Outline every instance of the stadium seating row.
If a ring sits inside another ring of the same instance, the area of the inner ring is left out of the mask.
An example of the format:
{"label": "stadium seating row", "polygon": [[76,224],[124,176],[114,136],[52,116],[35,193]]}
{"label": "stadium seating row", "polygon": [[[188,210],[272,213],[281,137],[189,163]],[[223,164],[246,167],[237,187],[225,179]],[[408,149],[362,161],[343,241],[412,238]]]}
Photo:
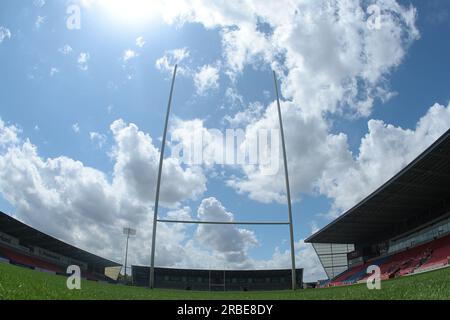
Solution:
{"label": "stadium seating row", "polygon": [[15,264],[16,264],[28,267],[44,269],[49,271],[62,274],[64,272],[60,268],[50,263],[34,257],[20,253],[4,247],[0,247],[0,252],[8,259]]}
{"label": "stadium seating row", "polygon": [[382,280],[406,275],[418,271],[418,272],[437,267],[447,265],[450,254],[450,234],[444,237],[388,256],[369,261],[361,265],[350,268],[331,281],[328,285],[333,286],[352,284],[365,279],[369,276],[366,272],[368,266],[372,265],[376,265],[380,267]]}
{"label": "stadium seating row", "polygon": [[[29,268],[37,269],[52,272],[58,274],[66,274],[66,266],[58,266],[52,263],[43,260],[26,253],[23,253],[13,249],[0,246],[0,257],[4,258],[8,260],[13,264]],[[107,281],[106,277],[101,275],[97,275],[87,271],[82,271],[82,277],[88,280],[97,281]]]}

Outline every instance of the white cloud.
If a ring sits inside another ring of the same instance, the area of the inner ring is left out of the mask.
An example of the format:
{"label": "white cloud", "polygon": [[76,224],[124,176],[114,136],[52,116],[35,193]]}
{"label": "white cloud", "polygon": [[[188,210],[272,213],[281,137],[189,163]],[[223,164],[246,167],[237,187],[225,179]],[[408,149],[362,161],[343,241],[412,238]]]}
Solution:
{"label": "white cloud", "polygon": [[227,99],[227,100],[231,107],[243,107],[244,105],[244,99],[242,95],[237,92],[236,88],[228,87],[226,90],[225,95]]}
{"label": "white cloud", "polygon": [[79,55],[77,60],[78,66],[82,71],[87,71],[88,69],[88,62],[90,58],[90,54],[89,53],[81,52]]}
{"label": "white cloud", "polygon": [[202,95],[206,93],[209,90],[217,89],[219,86],[219,68],[211,65],[203,65],[194,76],[194,82],[197,90],[197,94]]}
{"label": "white cloud", "polygon": [[[222,256],[224,260],[242,267],[248,265],[249,261],[248,253],[248,249],[259,244],[254,233],[246,229],[238,228],[232,225],[199,225],[196,231],[196,240],[201,244],[211,249],[214,255]],[[203,199],[198,209],[197,215],[200,221],[215,221],[230,222],[234,221],[234,215],[226,210],[220,202],[215,197]]]}
{"label": "white cloud", "polygon": [[141,36],[137,38],[136,41],[136,45],[141,48],[145,45],[146,42],[142,36]]}
{"label": "white cloud", "polygon": [[6,39],[10,39],[11,37],[11,33],[9,29],[5,27],[1,26],[0,27],[0,43],[1,43]]}
{"label": "white cloud", "polygon": [[72,128],[72,129],[75,133],[79,133],[80,129],[80,127],[78,123],[74,123],[71,128]]}
{"label": "white cloud", "polygon": [[[169,11],[163,2],[161,15],[166,22],[171,23],[195,22],[203,24],[207,28],[218,28],[222,35],[223,55],[225,59],[224,71],[233,79],[242,72],[244,67],[248,64],[270,66],[278,71],[281,76],[283,96],[290,100],[294,100],[305,113],[346,113],[356,116],[369,116],[375,99],[385,100],[392,95],[389,89],[387,78],[391,71],[401,63],[410,44],[420,36],[415,24],[416,20],[416,10],[412,7],[401,6],[394,0],[374,0],[373,4],[378,5],[382,13],[379,29],[368,28],[369,15],[366,11],[367,5],[357,0],[282,0],[275,3],[256,1],[211,3],[204,1],[180,1]],[[258,25],[261,20],[269,26],[270,32],[262,31]]]}
{"label": "white cloud", "polygon": [[[376,120],[368,120],[368,133],[362,138],[358,154],[354,155],[350,152],[345,134],[329,134],[327,126],[321,118],[306,117],[291,103],[283,102],[283,112],[291,187],[294,199],[298,201],[301,193],[322,194],[332,199],[333,205],[330,213],[334,218],[369,194],[412,160],[450,127],[450,108],[435,103],[418,122],[414,130],[404,129]],[[265,203],[276,201],[281,203],[286,202],[282,167],[276,176],[265,176],[258,167],[243,166],[244,178],[232,177],[226,183],[241,193],[247,193],[250,198]],[[254,143],[251,139],[255,130],[276,127],[278,119],[273,103],[261,119],[248,125],[246,129],[248,137],[243,143]]]}
{"label": "white cloud", "polygon": [[[304,239],[302,239],[294,243],[296,264],[296,268],[303,268],[304,272],[303,277],[305,282],[312,282],[321,279],[326,279],[327,277],[316,254],[314,249],[311,244],[304,243]],[[291,268],[291,257],[290,250],[281,250],[280,248],[276,248],[271,258],[264,261],[255,261],[254,264],[260,268],[269,269],[281,269],[285,268],[287,269]]]}
{"label": "white cloud", "polygon": [[59,73],[59,69],[54,67],[51,68],[49,73],[51,77],[52,77],[58,73]]}
{"label": "white cloud", "polygon": [[135,51],[129,49],[125,51],[124,52],[122,58],[123,62],[125,62],[129,61],[129,60],[137,57],[138,56],[140,55],[135,52]]}
{"label": "white cloud", "polygon": [[[314,189],[314,183],[329,164],[341,166],[351,159],[351,155],[348,151],[346,136],[342,134],[328,134],[327,125],[321,117],[304,115],[294,103],[283,101],[282,106],[291,187],[294,200],[298,200],[301,192],[312,193]],[[267,175],[262,165],[255,166],[242,166],[244,177],[231,177],[226,184],[236,189],[240,193],[248,194],[251,199],[265,203],[276,202],[285,203],[285,187],[283,166],[281,164],[278,171],[275,175]],[[252,115],[249,116],[252,121],[245,127],[246,137],[241,145],[257,145],[258,131],[263,130],[279,129],[278,115],[275,101],[273,101],[256,121]],[[282,154],[280,150],[278,163],[283,164]],[[245,117],[238,113],[236,116],[238,120]]]}
{"label": "white cloud", "polygon": [[96,132],[90,132],[89,135],[91,141],[97,148],[101,149],[105,143],[106,143],[107,139],[106,135]]}
{"label": "white cloud", "polygon": [[245,66],[245,65],[262,61],[270,62],[275,61],[278,50],[270,40],[262,33],[256,30],[256,24],[244,23],[237,28],[227,29],[223,30],[223,43],[224,55],[228,65],[229,71],[228,73],[233,80],[236,75],[242,72]]}
{"label": "white cloud", "polygon": [[21,131],[19,128],[13,125],[7,125],[0,117],[0,148],[12,144],[18,143],[19,141],[18,135]]}
{"label": "white cloud", "polygon": [[[161,71],[166,72],[171,74],[176,64],[179,64],[190,56],[190,54],[187,48],[177,48],[179,49],[170,50],[165,52],[164,56],[156,60],[155,65],[156,68]],[[189,72],[185,67],[179,66],[178,71],[181,74],[185,74]]]}
{"label": "white cloud", "polygon": [[[152,202],[154,197],[156,176],[159,163],[159,151],[153,144],[151,137],[139,130],[137,126],[133,124],[128,125],[121,120],[117,120],[110,126],[115,140],[115,146],[113,152],[115,163],[114,170],[115,180],[128,185],[127,189],[131,196],[145,202]],[[161,202],[169,206],[178,205],[181,200],[189,198],[195,198],[201,195],[206,189],[206,179],[199,169],[194,167],[190,167],[183,169],[177,159],[171,157],[164,160],[164,163],[161,188]]]}
{"label": "white cloud", "polygon": [[[373,1],[381,8],[380,29],[369,28],[367,22],[369,16],[366,4],[356,0],[331,0],[297,1],[286,0],[275,3],[254,1],[213,4],[202,1],[195,2],[181,1],[175,10],[163,14],[163,18],[169,23],[197,22],[207,27],[221,30],[224,62],[221,67],[234,81],[248,64],[266,71],[267,65],[277,71],[284,99],[283,108],[289,163],[293,189],[297,196],[302,192],[315,192],[317,181],[325,170],[343,170],[353,162],[353,156],[349,150],[346,135],[338,133],[332,135],[328,115],[352,117],[369,117],[376,99],[384,101],[393,96],[388,81],[389,74],[401,64],[410,45],[420,37],[416,25],[416,9],[411,6],[402,6],[393,0]],[[284,201],[284,184],[281,172],[277,177],[263,176],[259,167],[243,167],[244,178],[231,178],[228,183],[240,192],[248,193],[251,198],[263,202]],[[241,110],[225,119],[246,122],[250,121],[246,128],[249,138],[256,130],[278,128],[278,119],[273,102],[265,112],[259,115],[248,110]],[[257,26],[259,21],[266,23],[269,30],[263,31]],[[252,143],[250,139],[243,143]]]}
{"label": "white cloud", "polygon": [[[115,163],[111,181],[103,172],[85,165],[81,162],[65,157],[43,159],[38,153],[38,148],[28,140],[23,141],[17,137],[18,129],[0,121],[0,146],[6,147],[0,154],[0,194],[17,209],[15,217],[36,228],[89,251],[120,262],[123,258],[123,226],[130,226],[137,229],[137,236],[130,240],[129,257],[130,264],[148,264],[151,241],[152,204],[154,199],[158,154],[149,136],[141,131],[134,125],[117,120],[111,126],[115,147],[112,157]],[[158,266],[205,268],[290,268],[289,252],[276,249],[271,259],[259,260],[250,258],[248,250],[260,243],[252,231],[232,226],[219,226],[203,225],[196,228],[192,239],[187,225],[178,225],[159,223],[156,259]],[[197,196],[204,191],[204,177],[197,175],[200,185],[193,180],[188,169],[175,168],[168,157],[168,167],[164,166],[161,198],[164,205],[176,207],[165,215],[172,219],[192,220],[191,208],[184,206],[176,206],[177,202]],[[199,220],[233,221],[234,217],[216,198],[207,198],[200,202],[196,215]],[[295,246],[299,266],[308,266],[307,272],[313,272],[317,266],[310,247],[300,242]]]}
{"label": "white cloud", "polygon": [[[287,99],[294,101],[303,112],[320,114],[327,113],[347,114],[351,116],[369,116],[376,98],[384,101],[392,95],[387,79],[389,75],[402,61],[408,48],[420,36],[416,26],[416,9],[411,6],[401,6],[394,0],[375,0],[370,3],[377,5],[381,12],[379,29],[367,27],[370,14],[366,12],[368,4],[357,0],[280,0],[275,3],[266,1],[220,2],[181,0],[175,5],[160,1],[155,5],[155,9],[165,22],[172,24],[182,24],[187,22],[200,23],[206,28],[217,29],[221,32],[224,62],[223,71],[234,80],[243,71],[244,67],[251,64],[255,67],[270,67],[277,70],[280,75],[282,95]],[[155,63],[158,69],[171,72],[175,63],[184,59],[187,55],[185,48],[169,52]],[[268,30],[262,30],[259,24],[262,20],[266,24]]]}
{"label": "white cloud", "polygon": [[73,50],[71,46],[67,44],[65,45],[59,49],[57,50],[61,53],[65,55],[67,55],[73,52]]}
{"label": "white cloud", "polygon": [[180,159],[186,163],[194,163],[199,165],[201,164],[203,168],[212,169],[215,164],[224,164],[223,141],[223,136],[216,130],[208,130],[205,126],[203,120],[199,119],[187,120],[175,119],[172,123],[170,130],[171,136],[171,148],[172,156]]}
{"label": "white cloud", "polygon": [[[0,154],[0,191],[4,198],[15,207],[17,218],[57,237],[93,252],[120,261],[122,260],[122,238],[121,227],[126,226],[134,226],[138,228],[138,237],[131,246],[130,253],[134,245],[131,262],[148,264],[152,212],[151,208],[154,198],[157,168],[159,157],[158,151],[152,144],[151,138],[142,132],[134,125],[118,120],[111,125],[115,146],[112,158],[115,163],[111,182],[104,173],[94,168],[88,167],[79,161],[64,157],[45,159],[39,156],[37,147],[28,140],[22,141],[17,138],[18,128],[0,122],[0,146],[5,149]],[[164,166],[161,196],[162,205],[175,206],[181,201],[199,196],[205,189],[205,178],[201,173],[192,169],[184,169],[171,159],[167,158]],[[166,249],[180,246],[178,242],[183,241],[185,236],[176,232],[178,227],[165,226],[162,223],[159,227],[158,263],[173,264],[179,259],[177,250],[171,251],[171,255],[163,256]]]}
{"label": "white cloud", "polygon": [[414,130],[399,128],[379,120],[369,120],[368,125],[368,133],[362,138],[358,155],[343,167],[328,167],[322,174],[317,184],[320,192],[334,200],[331,215],[336,216],[354,205],[381,185],[416,157],[446,131],[450,128],[450,104],[446,107],[435,103],[418,122]]}
{"label": "white cloud", "polygon": [[46,19],[47,18],[43,16],[39,16],[39,14],[36,18],[35,24],[35,28],[38,29],[40,29],[43,24],[45,23]]}
{"label": "white cloud", "polygon": [[259,102],[253,102],[248,105],[243,111],[238,111],[234,116],[226,115],[223,119],[233,127],[247,126],[249,124],[255,121],[260,118],[264,110],[264,106]]}
{"label": "white cloud", "polygon": [[[161,10],[161,16],[168,23],[194,22],[203,24],[207,28],[217,28],[221,32],[224,60],[220,69],[235,80],[248,64],[266,71],[269,66],[277,71],[284,100],[282,104],[292,188],[295,198],[299,199],[301,193],[320,193],[334,199],[333,213],[337,213],[364,196],[362,190],[374,189],[386,177],[379,174],[379,168],[386,168],[384,175],[393,174],[430,143],[447,125],[449,107],[434,106],[418,124],[415,130],[404,130],[373,120],[369,120],[369,132],[362,140],[358,155],[353,155],[349,150],[346,134],[332,133],[328,115],[352,117],[369,117],[375,100],[387,101],[393,94],[389,86],[388,79],[391,72],[400,65],[409,47],[419,36],[416,26],[416,9],[402,6],[393,0],[375,0],[382,13],[380,30],[367,28],[367,17],[365,3],[357,0],[281,0],[277,2],[258,1],[230,2],[177,1],[177,6],[162,2],[162,7],[170,5],[172,10]],[[137,127],[118,121],[111,126],[114,138],[114,179],[112,185],[100,179],[93,179],[102,185],[95,190],[103,190],[94,195],[108,200],[110,215],[123,221],[150,225],[148,206],[152,199],[148,186],[153,185],[158,152],[149,136],[139,131]],[[158,261],[173,266],[202,266],[209,253],[208,249],[199,249],[194,240],[185,242],[186,235],[174,226],[161,225],[161,238],[157,253]],[[262,175],[259,167],[242,167],[243,177],[229,179],[227,184],[261,202],[284,201],[285,186],[282,174],[270,177]],[[183,170],[175,159],[169,158],[165,175],[176,175],[179,179],[169,180],[169,188],[163,192],[165,205],[178,207],[183,199],[200,196],[205,187],[205,179],[193,167]],[[7,190],[11,200],[18,205],[22,216],[31,215],[29,199],[37,199],[41,206],[58,217],[58,207],[59,187],[46,189],[47,181],[41,185],[30,183],[35,194],[20,194],[22,189]],[[271,103],[267,108],[239,111],[226,119],[245,126],[249,144],[255,130],[279,127],[275,104]],[[188,62],[189,50],[183,48],[166,52],[155,64],[157,69],[171,74],[175,63]],[[27,151],[34,167],[22,180],[39,177],[51,163],[33,155],[32,150],[24,144],[13,159],[28,164],[20,155]],[[297,257],[310,269],[319,273],[312,249],[300,241],[297,245]],[[289,255],[287,251],[277,250],[270,261],[256,261],[252,264],[289,267]],[[87,233],[98,231],[92,226],[79,225],[75,232],[82,244],[93,242]],[[75,177],[84,176],[73,183],[90,180],[83,165],[72,173]],[[223,266],[226,254],[216,254],[211,260],[213,265]],[[260,31],[257,21],[264,21],[269,26],[270,32]],[[141,243],[150,236],[147,227],[136,243]],[[193,76],[194,72],[183,64],[181,74]],[[0,183],[9,181],[5,170],[0,170]],[[121,204],[129,209],[128,221],[123,219]],[[241,255],[240,265],[253,263],[250,258]],[[137,253],[135,259],[142,261],[147,259],[146,253]],[[65,158],[64,167],[76,167],[75,163]],[[204,130],[203,124],[193,121],[189,125]],[[108,188],[114,189],[112,201],[106,197]],[[135,243],[136,252],[148,252],[148,245],[144,250]],[[103,212],[101,200],[93,214]],[[109,232],[99,243],[107,240],[118,228]],[[190,211],[185,209],[173,214],[190,215]],[[195,192],[179,186],[194,185]],[[85,212],[70,206],[68,212]],[[387,159],[383,161],[381,150],[386,150]],[[223,218],[225,210],[217,210]],[[88,57],[84,63],[86,70]]]}
{"label": "white cloud", "polygon": [[34,6],[38,7],[39,8],[43,7],[46,3],[46,1],[44,0],[34,0],[33,2]]}

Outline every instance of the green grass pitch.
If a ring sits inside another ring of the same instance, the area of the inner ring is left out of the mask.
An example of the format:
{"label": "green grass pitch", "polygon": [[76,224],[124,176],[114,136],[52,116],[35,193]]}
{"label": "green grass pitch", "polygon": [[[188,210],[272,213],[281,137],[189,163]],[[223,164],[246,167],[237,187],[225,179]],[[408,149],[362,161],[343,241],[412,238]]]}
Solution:
{"label": "green grass pitch", "polygon": [[57,276],[31,270],[7,264],[0,263],[0,300],[23,299],[65,299],[93,299],[97,300],[110,299],[136,299],[140,300],[151,299],[194,299],[205,300],[222,299],[226,300],[265,299],[271,300],[286,299],[316,300],[331,299],[418,299],[450,299],[450,267],[435,271],[382,282],[381,290],[368,290],[365,284],[342,287],[322,289],[311,289],[292,291],[253,292],[202,292],[158,289],[152,290],[144,288],[99,283],[82,280],[81,290],[67,290],[66,285],[66,278],[62,276]]}

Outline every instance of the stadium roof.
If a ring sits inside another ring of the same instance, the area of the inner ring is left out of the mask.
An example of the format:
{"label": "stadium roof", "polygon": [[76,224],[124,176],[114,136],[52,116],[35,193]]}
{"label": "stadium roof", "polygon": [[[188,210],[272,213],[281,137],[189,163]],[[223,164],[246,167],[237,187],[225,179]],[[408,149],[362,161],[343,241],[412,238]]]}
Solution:
{"label": "stadium roof", "polygon": [[71,258],[84,262],[90,265],[101,267],[105,267],[120,266],[120,264],[100,257],[66,243],[39,231],[23,223],[0,211],[0,231],[19,239],[21,245],[27,245],[36,246],[53,252]]}
{"label": "stadium roof", "polygon": [[386,240],[394,235],[395,231],[406,224],[411,218],[426,217],[434,210],[450,204],[450,129],[426,150],[397,174],[359,203],[335,220],[305,240],[310,243],[334,243],[345,244],[368,243],[375,240]]}

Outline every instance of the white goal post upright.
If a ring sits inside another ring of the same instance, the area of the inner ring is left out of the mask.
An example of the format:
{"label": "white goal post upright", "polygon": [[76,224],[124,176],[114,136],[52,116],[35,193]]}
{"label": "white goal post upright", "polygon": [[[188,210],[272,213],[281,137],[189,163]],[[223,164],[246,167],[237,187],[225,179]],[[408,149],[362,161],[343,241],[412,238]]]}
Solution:
{"label": "white goal post upright", "polygon": [[167,223],[192,224],[235,225],[288,225],[290,233],[290,248],[292,268],[292,290],[295,290],[297,286],[296,281],[295,251],[294,244],[294,239],[291,200],[285,143],[284,132],[281,111],[278,89],[278,85],[275,71],[273,72],[278,111],[280,130],[282,141],[284,165],[288,208],[288,221],[262,221],[258,222],[244,221],[238,222],[234,221],[230,222],[179,220],[158,219],[158,210],[160,189],[162,170],[167,133],[168,123],[170,114],[173,92],[177,69],[177,65],[175,65],[171,86],[162,141],[156,191],[154,211],[151,254],[150,279],[149,284],[151,289],[153,289],[155,284],[155,278],[154,274],[155,262],[156,237],[157,225],[158,222]]}
{"label": "white goal post upright", "polygon": [[156,241],[157,220],[159,201],[160,188],[164,153],[166,142],[168,123],[170,112],[172,100],[174,86],[176,75],[177,69],[177,65],[175,65],[172,80],[167,110],[163,135],[161,148],[158,175],[157,181],[155,201],[154,210],[153,224],[152,241],[151,256],[150,279],[150,288],[153,289],[154,287],[154,269]]}
{"label": "white goal post upright", "polygon": [[288,209],[289,229],[290,233],[290,247],[292,270],[292,289],[295,290],[296,288],[296,276],[295,255],[294,236],[293,227],[292,210],[291,199],[288,170],[286,150],[285,141],[284,131],[282,119],[281,109],[279,96],[277,79],[275,71],[273,71],[274,80],[276,96],[277,100],[277,105],[279,120],[280,132],[282,140],[283,157],[284,161],[285,178],[287,199]]}

